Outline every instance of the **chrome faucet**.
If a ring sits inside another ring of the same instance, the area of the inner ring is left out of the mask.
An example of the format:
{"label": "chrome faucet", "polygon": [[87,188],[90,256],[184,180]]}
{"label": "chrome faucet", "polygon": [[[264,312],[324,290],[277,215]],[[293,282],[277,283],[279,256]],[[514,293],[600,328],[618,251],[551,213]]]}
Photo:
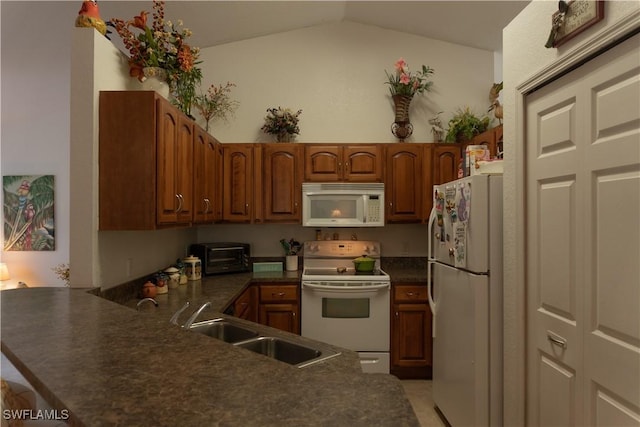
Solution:
{"label": "chrome faucet", "polygon": [[138,311],[139,310],[141,305],[145,302],[148,301],[152,302],[156,307],[158,307],[158,303],[155,299],[147,297],[148,298],[144,298],[139,301],[138,302],[136,307]]}
{"label": "chrome faucet", "polygon": [[182,308],[181,308],[171,317],[170,322],[171,324],[178,325],[178,319],[181,313],[183,312],[189,307],[190,303],[188,300],[183,306]]}
{"label": "chrome faucet", "polygon": [[211,302],[210,301],[205,303],[193,313],[189,319],[187,320],[183,326],[183,328],[187,329],[190,328],[196,319],[206,308],[211,306]]}

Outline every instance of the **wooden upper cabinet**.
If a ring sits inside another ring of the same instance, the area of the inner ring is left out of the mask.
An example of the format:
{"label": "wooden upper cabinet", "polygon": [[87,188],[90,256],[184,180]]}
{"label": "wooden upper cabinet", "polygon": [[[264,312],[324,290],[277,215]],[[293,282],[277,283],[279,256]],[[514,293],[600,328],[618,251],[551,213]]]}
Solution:
{"label": "wooden upper cabinet", "polygon": [[469,141],[464,143],[460,150],[465,150],[466,146],[471,145],[486,145],[490,152],[491,157],[494,158],[497,156],[498,152],[502,150],[503,128],[504,126],[500,125],[490,129],[476,136]]}
{"label": "wooden upper cabinet", "polygon": [[166,100],[152,91],[104,91],[99,94],[99,230],[147,230],[186,224],[192,222],[193,192],[193,180],[192,175],[194,123]]}
{"label": "wooden upper cabinet", "polygon": [[443,184],[457,179],[458,173],[458,166],[461,159],[461,147],[457,144],[435,144],[433,151],[433,185]]}
{"label": "wooden upper cabinet", "polygon": [[350,145],[327,145],[305,144],[305,155],[304,180],[308,182],[336,182],[340,181],[355,182],[382,182],[383,176],[383,162],[382,147],[376,144],[366,145],[362,144]]}
{"label": "wooden upper cabinet", "polygon": [[164,99],[158,99],[158,125],[159,129],[157,143],[158,193],[157,220],[159,224],[188,223],[193,220],[193,178],[192,171],[194,136],[194,122],[182,114]]}
{"label": "wooden upper cabinet", "polygon": [[253,144],[226,144],[223,150],[223,203],[222,220],[228,222],[252,222],[253,198]]}
{"label": "wooden upper cabinet", "polygon": [[383,148],[379,145],[353,145],[343,147],[343,158],[344,164],[343,173],[343,180],[351,182],[382,182],[383,178]]}
{"label": "wooden upper cabinet", "polygon": [[265,222],[282,222],[299,223],[301,219],[301,202],[303,170],[302,156],[303,147],[298,144],[288,143],[275,143],[262,146],[262,190],[263,200],[260,204],[263,208],[262,217]]}
{"label": "wooden upper cabinet", "polygon": [[195,133],[193,171],[194,189],[194,198],[193,209],[194,223],[212,223],[221,217],[215,214],[221,211],[220,205],[222,199],[218,195],[217,183],[222,180],[221,173],[221,168],[219,164],[219,143],[209,134],[201,128],[197,127]]}
{"label": "wooden upper cabinet", "polygon": [[433,151],[434,144],[430,143],[422,145],[424,146],[423,155],[423,198],[422,196],[423,209],[422,213],[423,217],[423,222],[427,222],[431,213],[433,202],[433,187],[434,183],[433,174]]}
{"label": "wooden upper cabinet", "polygon": [[386,176],[385,185],[386,213],[386,222],[421,222],[423,218],[422,214],[423,208],[422,204],[423,196],[423,154],[424,147],[420,144],[398,143],[388,145],[386,152]]}

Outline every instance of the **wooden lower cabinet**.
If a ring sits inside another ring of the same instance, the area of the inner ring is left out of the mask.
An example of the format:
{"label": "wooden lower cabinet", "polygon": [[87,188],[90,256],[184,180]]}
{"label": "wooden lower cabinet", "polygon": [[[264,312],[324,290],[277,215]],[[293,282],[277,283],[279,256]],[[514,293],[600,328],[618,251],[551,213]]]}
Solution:
{"label": "wooden lower cabinet", "polygon": [[416,283],[392,284],[393,291],[391,325],[391,374],[404,379],[431,378],[432,372],[432,317],[428,302],[426,284]]}
{"label": "wooden lower cabinet", "polygon": [[257,303],[258,301],[256,295],[257,288],[253,286],[248,286],[243,292],[233,303],[233,315],[242,319],[254,322],[258,322],[258,314]]}
{"label": "wooden lower cabinet", "polygon": [[267,284],[262,283],[257,285],[259,294],[259,305],[258,322],[262,324],[296,334],[300,334],[299,295],[299,284],[275,284],[271,283]]}

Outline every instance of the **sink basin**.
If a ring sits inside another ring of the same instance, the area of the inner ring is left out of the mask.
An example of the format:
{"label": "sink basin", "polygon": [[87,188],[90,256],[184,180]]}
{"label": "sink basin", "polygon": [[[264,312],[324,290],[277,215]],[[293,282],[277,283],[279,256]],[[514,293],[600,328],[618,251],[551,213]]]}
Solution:
{"label": "sink basin", "polygon": [[261,334],[257,331],[241,323],[228,318],[217,318],[194,323],[187,329],[251,351],[282,362],[302,368],[342,354],[324,345],[320,345],[315,348],[282,338]]}
{"label": "sink basin", "polygon": [[259,334],[255,331],[251,330],[230,322],[224,319],[215,319],[208,321],[195,323],[188,329],[229,343],[234,343],[247,340],[258,336]]}
{"label": "sink basin", "polygon": [[333,352],[322,353],[322,351],[291,342],[280,338],[263,336],[246,341],[236,343],[235,345],[289,364],[303,367],[339,355],[339,353]]}

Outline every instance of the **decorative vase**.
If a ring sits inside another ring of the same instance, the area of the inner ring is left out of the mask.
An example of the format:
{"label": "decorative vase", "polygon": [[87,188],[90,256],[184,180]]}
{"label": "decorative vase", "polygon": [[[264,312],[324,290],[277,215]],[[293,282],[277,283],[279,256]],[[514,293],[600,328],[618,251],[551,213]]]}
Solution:
{"label": "decorative vase", "polygon": [[298,256],[296,255],[286,255],[286,271],[297,271],[298,269]]}
{"label": "decorative vase", "polygon": [[279,142],[287,143],[288,142],[292,142],[295,134],[291,134],[285,131],[283,131],[276,134],[276,141]]}
{"label": "decorative vase", "polygon": [[166,99],[169,99],[170,89],[168,82],[168,76],[165,69],[157,67],[146,67],[142,69],[144,78],[141,84],[141,90],[153,90],[157,92]]}
{"label": "decorative vase", "polygon": [[413,127],[409,119],[409,109],[412,97],[408,95],[393,95],[392,98],[394,102],[395,116],[395,120],[391,127],[392,134],[398,138],[402,142],[413,133]]}

